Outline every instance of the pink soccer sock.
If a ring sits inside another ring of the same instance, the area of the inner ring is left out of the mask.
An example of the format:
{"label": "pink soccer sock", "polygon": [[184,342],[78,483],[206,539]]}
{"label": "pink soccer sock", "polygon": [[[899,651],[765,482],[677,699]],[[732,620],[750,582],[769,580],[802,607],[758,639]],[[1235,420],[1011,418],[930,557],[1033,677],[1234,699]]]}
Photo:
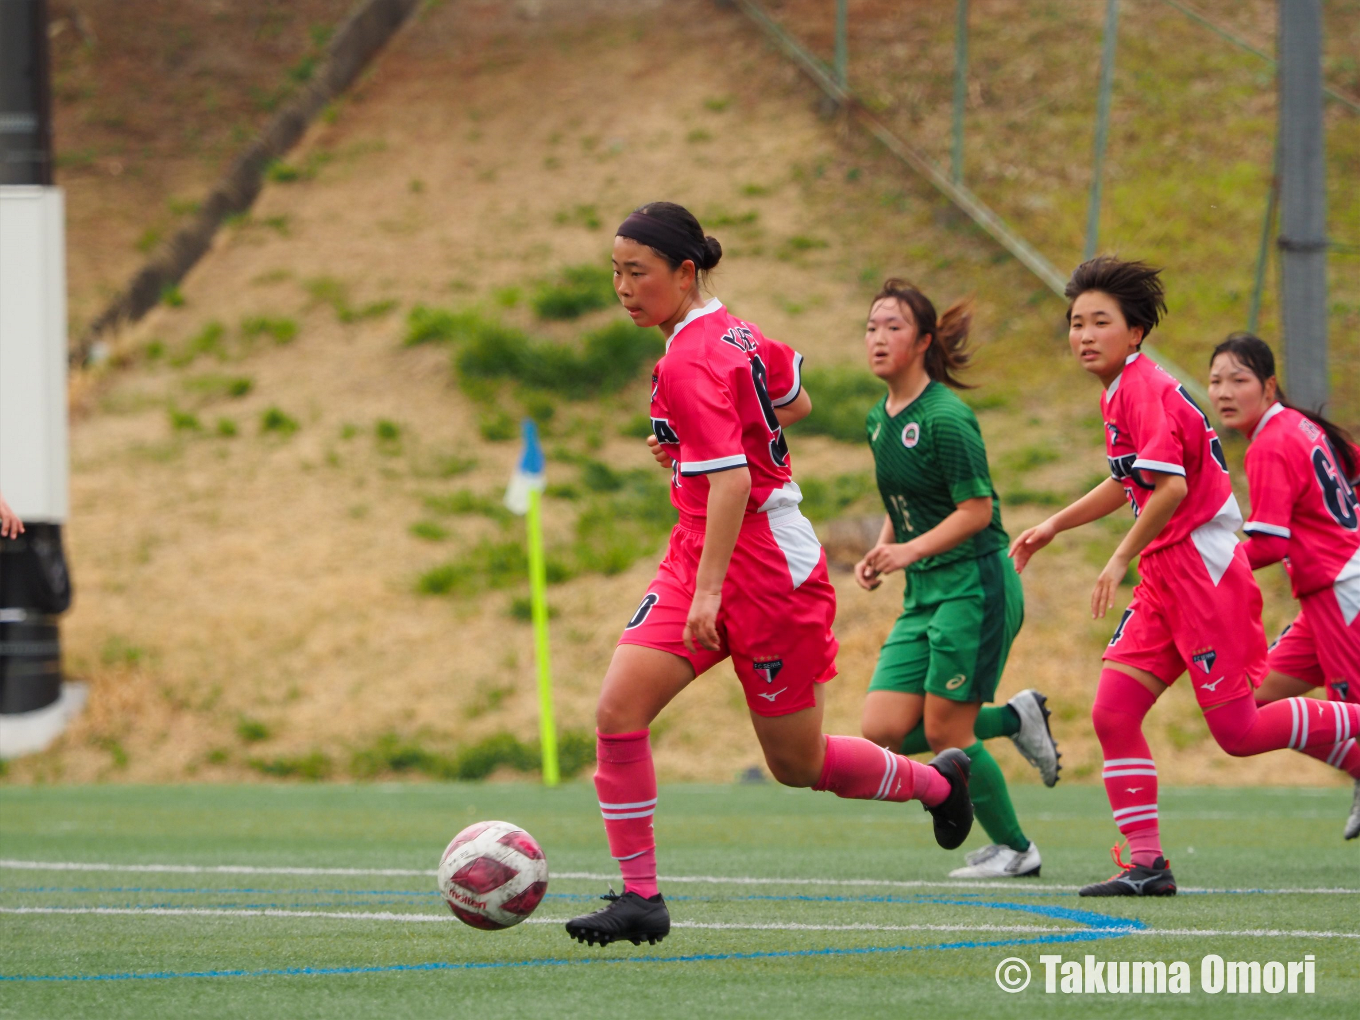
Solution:
{"label": "pink soccer sock", "polygon": [[1279,749],[1333,748],[1360,735],[1360,704],[1338,702],[1300,697],[1289,698],[1258,707],[1253,696],[1248,694],[1205,713],[1206,725],[1222,749],[1235,756],[1249,756]]}
{"label": "pink soccer sock", "polygon": [[840,797],[850,799],[873,799],[901,802],[916,799],[929,806],[936,806],[950,794],[949,781],[935,769],[892,752],[858,736],[827,736],[823,771],[813,789],[832,792]]}
{"label": "pink soccer sock", "polygon": [[1162,854],[1157,807],[1158,785],[1156,767],[1142,730],[1143,719],[1156,701],[1156,696],[1135,679],[1122,671],[1106,668],[1102,672],[1092,713],[1093,725],[1104,755],[1103,778],[1117,827],[1128,841],[1133,864],[1150,867]]}
{"label": "pink soccer sock", "polygon": [[633,891],[644,898],[658,894],[653,817],[657,800],[657,789],[648,729],[622,734],[597,734],[597,766],[594,779],[611,854],[619,863],[625,891]]}
{"label": "pink soccer sock", "polygon": [[1303,749],[1303,753],[1322,761],[1344,772],[1356,779],[1360,779],[1360,750],[1355,737],[1353,737],[1345,741],[1331,746],[1316,746]]}

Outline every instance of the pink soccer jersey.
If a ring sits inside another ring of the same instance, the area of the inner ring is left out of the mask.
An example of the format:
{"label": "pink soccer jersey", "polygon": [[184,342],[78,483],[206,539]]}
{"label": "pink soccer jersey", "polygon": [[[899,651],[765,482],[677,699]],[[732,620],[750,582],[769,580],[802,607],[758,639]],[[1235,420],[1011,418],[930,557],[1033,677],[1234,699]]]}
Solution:
{"label": "pink soccer jersey", "polygon": [[1323,431],[1301,413],[1276,402],[1263,416],[1252,435],[1245,461],[1252,511],[1243,528],[1248,534],[1273,536],[1287,540],[1289,570],[1294,596],[1299,597],[1360,578],[1360,515],[1355,490],[1345,476]]}
{"label": "pink soccer jersey", "polygon": [[[1101,407],[1105,424],[1107,454],[1112,477],[1122,483],[1137,515],[1154,492],[1155,472],[1185,476],[1189,492],[1158,536],[1144,550],[1148,554],[1192,537],[1213,572],[1219,563],[1225,569],[1236,541],[1232,534],[1241,524],[1241,516],[1233,492],[1221,444],[1207,418],[1181,385],[1149,358],[1136,353],[1127,357],[1125,369],[1102,394]],[[1223,527],[1199,531],[1211,522]]]}
{"label": "pink soccer jersey", "polygon": [[674,462],[671,499],[681,516],[681,523],[706,517],[709,473],[746,465],[753,482],[746,512],[767,511],[796,504],[801,497],[792,481],[790,456],[774,409],[796,400],[801,390],[801,356],[782,343],[765,338],[755,325],[734,318],[716,298],[690,313],[673,332],[666,351],[654,370],[651,415],[654,434]]}

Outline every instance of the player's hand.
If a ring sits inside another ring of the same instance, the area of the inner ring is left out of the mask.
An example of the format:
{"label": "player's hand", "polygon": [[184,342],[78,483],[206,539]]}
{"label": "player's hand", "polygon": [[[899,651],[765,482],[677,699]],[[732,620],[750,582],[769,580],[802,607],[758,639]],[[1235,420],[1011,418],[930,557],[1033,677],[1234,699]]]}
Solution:
{"label": "player's hand", "polygon": [[856,582],[861,588],[867,591],[875,590],[881,583],[879,572],[867,564],[867,556],[854,565],[853,571]]}
{"label": "player's hand", "polygon": [[650,452],[659,465],[667,469],[671,469],[674,463],[671,457],[665,450],[661,448],[659,441],[655,435],[651,435],[646,438],[646,442]]}
{"label": "player's hand", "polygon": [[16,538],[25,531],[22,521],[0,495],[0,538]]}
{"label": "player's hand", "polygon": [[1032,555],[1050,543],[1056,537],[1057,531],[1048,520],[1038,525],[1025,530],[1010,544],[1009,555],[1013,560],[1017,573],[1022,573]]}
{"label": "player's hand", "polygon": [[906,567],[918,561],[921,557],[915,550],[912,543],[878,544],[867,553],[863,561],[867,567],[879,575],[887,574]]}
{"label": "player's hand", "polygon": [[684,627],[682,636],[686,648],[692,652],[697,652],[700,648],[710,651],[721,651],[721,644],[716,625],[717,616],[721,605],[721,594],[717,592],[710,593],[696,592]]}
{"label": "player's hand", "polygon": [[1109,561],[1098,577],[1092,594],[1091,607],[1094,620],[1103,618],[1108,610],[1114,607],[1114,595],[1128,570],[1128,561],[1116,554]]}

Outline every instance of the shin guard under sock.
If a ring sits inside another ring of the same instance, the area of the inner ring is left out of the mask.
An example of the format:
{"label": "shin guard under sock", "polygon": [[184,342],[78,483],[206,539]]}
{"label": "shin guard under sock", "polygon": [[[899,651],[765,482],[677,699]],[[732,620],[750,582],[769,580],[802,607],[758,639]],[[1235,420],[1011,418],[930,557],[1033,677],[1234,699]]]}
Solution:
{"label": "shin guard under sock", "polygon": [[1285,699],[1258,707],[1252,695],[1248,694],[1205,712],[1204,718],[1211,733],[1222,749],[1235,756],[1249,756],[1279,749],[1333,748],[1360,735],[1360,704],[1297,697]]}
{"label": "shin guard under sock", "polygon": [[1135,679],[1122,671],[1106,668],[1102,672],[1092,714],[1093,723],[1104,757],[1103,779],[1118,830],[1128,839],[1133,863],[1150,867],[1161,854],[1157,802],[1158,786],[1156,767],[1142,730],[1143,719],[1156,700],[1156,696]]}
{"label": "shin guard under sock", "polygon": [[1018,822],[1001,769],[980,740],[964,750],[971,761],[969,793],[977,819],[993,843],[1005,845],[1018,852],[1024,852],[1030,845]]}
{"label": "shin guard under sock", "polygon": [[846,799],[874,799],[898,802],[917,799],[929,806],[936,806],[948,796],[950,789],[948,781],[935,769],[884,749],[862,737],[826,736],[825,757],[822,773],[813,788],[820,791],[828,791]]}
{"label": "shin guard under sock", "polygon": [[658,797],[648,729],[622,734],[597,734],[597,766],[594,779],[611,854],[619,863],[625,889],[647,898],[658,893],[653,818]]}
{"label": "shin guard under sock", "polygon": [[1343,742],[1330,746],[1316,746],[1303,749],[1303,753],[1322,761],[1346,773],[1355,779],[1360,780],[1360,749],[1355,736]]}

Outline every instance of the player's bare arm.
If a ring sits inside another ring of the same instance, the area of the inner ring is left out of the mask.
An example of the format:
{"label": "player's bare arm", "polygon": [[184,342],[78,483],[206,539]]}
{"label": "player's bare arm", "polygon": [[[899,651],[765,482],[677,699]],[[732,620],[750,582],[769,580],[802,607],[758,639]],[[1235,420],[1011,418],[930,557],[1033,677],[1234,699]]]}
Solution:
{"label": "player's bare arm", "polygon": [[1107,478],[1082,497],[1040,524],[1025,530],[1012,542],[1009,552],[1014,561],[1017,572],[1023,572],[1032,555],[1050,543],[1059,533],[1076,528],[1107,516],[1124,506],[1127,500],[1123,486],[1112,478]]}
{"label": "player's bare arm", "polygon": [[775,408],[775,415],[781,427],[785,428],[806,418],[812,410],[812,401],[807,390],[803,387],[795,399],[787,404]]}
{"label": "player's bare arm", "polygon": [[906,543],[880,543],[866,555],[864,563],[878,575],[887,574],[906,567],[925,558],[943,553],[985,529],[992,520],[993,502],[989,495],[966,500],[956,505],[957,509],[932,529]]}
{"label": "player's bare arm", "polygon": [[13,511],[0,494],[0,538],[16,538],[25,531],[22,521],[18,515]]}
{"label": "player's bare arm", "polygon": [[891,517],[885,513],[883,523],[878,537],[874,545],[856,565],[853,572],[857,583],[865,590],[870,591],[877,589],[881,583],[879,572],[868,564],[868,557],[876,549],[891,542],[895,536]]}
{"label": "player's bare arm", "polygon": [[719,650],[720,644],[716,622],[721,603],[722,587],[740,529],[751,488],[751,477],[748,467],[743,466],[710,474],[704,542],[696,577],[695,593],[683,634],[684,644],[692,651],[702,648],[712,651]]}
{"label": "player's bare arm", "polygon": [[1154,491],[1133,526],[1125,536],[1098,577],[1092,596],[1092,618],[1102,618],[1113,605],[1113,596],[1126,574],[1129,565],[1161,532],[1189,491],[1184,476],[1164,473],[1154,473]]}

